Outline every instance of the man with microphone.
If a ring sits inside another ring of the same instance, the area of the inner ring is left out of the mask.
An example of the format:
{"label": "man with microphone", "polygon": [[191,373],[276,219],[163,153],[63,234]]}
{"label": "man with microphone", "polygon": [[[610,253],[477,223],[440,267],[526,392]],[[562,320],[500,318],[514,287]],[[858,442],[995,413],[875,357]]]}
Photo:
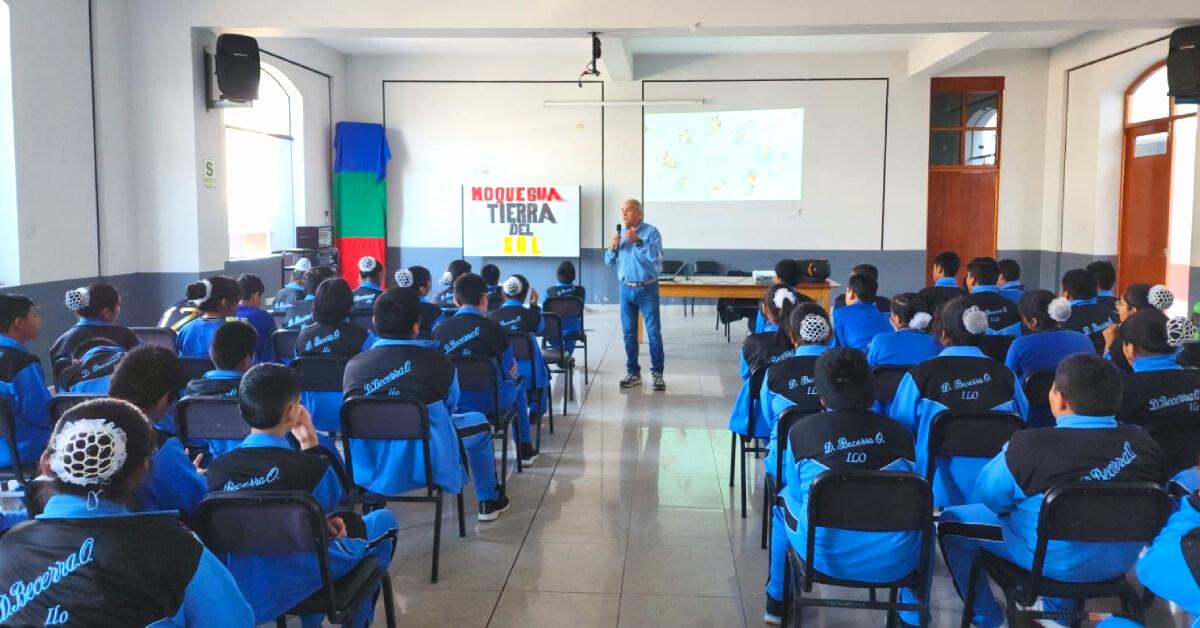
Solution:
{"label": "man with microphone", "polygon": [[628,199],[622,205],[622,224],[618,224],[604,258],[606,266],[616,266],[620,284],[620,309],[626,355],[626,377],[620,381],[621,388],[631,388],[641,384],[641,368],[638,361],[638,316],[639,310],[644,320],[650,346],[651,368],[654,390],[663,391],[666,387],[663,377],[664,357],[659,306],[658,278],[661,272],[662,242],[658,229],[642,221],[643,212],[641,203],[635,199]]}

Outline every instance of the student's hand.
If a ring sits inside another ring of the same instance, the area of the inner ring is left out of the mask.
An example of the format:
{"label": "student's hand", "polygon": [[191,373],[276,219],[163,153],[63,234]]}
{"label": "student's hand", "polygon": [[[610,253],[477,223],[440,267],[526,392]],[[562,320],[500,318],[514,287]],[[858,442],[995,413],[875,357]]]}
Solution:
{"label": "student's hand", "polygon": [[529,300],[530,306],[537,306],[539,302],[539,295],[535,288],[531,288],[530,293]]}
{"label": "student's hand", "polygon": [[306,450],[317,446],[318,442],[316,431],[313,425],[311,416],[306,408],[300,407],[300,417],[292,428],[291,433],[297,440],[301,449]]}
{"label": "student's hand", "polygon": [[206,474],[206,469],[202,468],[202,460],[204,455],[205,454],[201,453],[196,455],[196,456],[192,461],[193,466],[198,474],[202,475]]}
{"label": "student's hand", "polygon": [[1113,345],[1115,339],[1115,335],[1119,325],[1111,325],[1102,331],[1105,347],[1112,351],[1120,348],[1114,348]]}
{"label": "student's hand", "polygon": [[327,517],[327,533],[330,539],[341,539],[347,537],[347,530],[346,525],[342,518],[337,516]]}
{"label": "student's hand", "polygon": [[519,375],[519,369],[515,361],[513,365],[509,370],[509,374],[511,379],[515,380]]}
{"label": "student's hand", "polygon": [[615,250],[619,247],[620,241],[620,235],[614,233],[610,240],[610,244],[609,248]]}

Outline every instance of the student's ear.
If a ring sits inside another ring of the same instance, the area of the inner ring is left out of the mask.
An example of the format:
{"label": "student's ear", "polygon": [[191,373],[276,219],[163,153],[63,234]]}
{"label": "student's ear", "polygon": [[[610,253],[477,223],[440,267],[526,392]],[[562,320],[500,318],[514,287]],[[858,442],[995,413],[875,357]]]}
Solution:
{"label": "student's ear", "polygon": [[1069,415],[1073,413],[1066,398],[1058,390],[1056,386],[1052,386],[1048,395],[1048,401],[1052,413],[1056,418]]}
{"label": "student's ear", "polygon": [[1127,342],[1122,342],[1122,352],[1126,359],[1128,363],[1132,364],[1136,356],[1136,352],[1133,345]]}
{"label": "student's ear", "polygon": [[416,321],[413,325],[411,331],[414,338],[419,334],[420,328],[420,322]]}
{"label": "student's ear", "polygon": [[462,305],[458,298],[457,294],[455,294],[453,298],[453,302],[456,307],[462,307]]}

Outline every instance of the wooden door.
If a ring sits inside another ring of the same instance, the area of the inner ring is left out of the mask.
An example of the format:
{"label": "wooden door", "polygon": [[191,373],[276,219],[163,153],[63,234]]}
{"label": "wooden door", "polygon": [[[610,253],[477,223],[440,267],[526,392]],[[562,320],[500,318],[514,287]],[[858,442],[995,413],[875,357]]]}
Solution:
{"label": "wooden door", "polygon": [[1119,286],[1123,287],[1136,282],[1154,284],[1165,283],[1169,242],[1171,161],[1169,120],[1161,119],[1130,126],[1125,130],[1118,258]]}
{"label": "wooden door", "polygon": [[996,256],[996,230],[998,174],[997,169],[974,169],[952,170],[930,169],[928,184],[927,251],[926,269],[930,267],[933,257],[943,251],[953,250],[959,254],[963,262],[959,272],[960,283],[965,275],[966,262],[977,256]]}

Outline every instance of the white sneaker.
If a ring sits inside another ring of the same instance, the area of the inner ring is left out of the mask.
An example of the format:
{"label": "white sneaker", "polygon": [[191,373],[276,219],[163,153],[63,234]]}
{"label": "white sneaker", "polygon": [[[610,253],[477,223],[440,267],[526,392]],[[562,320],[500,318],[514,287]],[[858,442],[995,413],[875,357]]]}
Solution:
{"label": "white sneaker", "polygon": [[[1032,624],[1044,628],[1069,628],[1069,624],[1063,623],[1053,619],[1031,619]],[[1026,610],[1035,611],[1044,611],[1045,609],[1042,597],[1038,598],[1032,606],[1028,607],[1022,607]]]}

